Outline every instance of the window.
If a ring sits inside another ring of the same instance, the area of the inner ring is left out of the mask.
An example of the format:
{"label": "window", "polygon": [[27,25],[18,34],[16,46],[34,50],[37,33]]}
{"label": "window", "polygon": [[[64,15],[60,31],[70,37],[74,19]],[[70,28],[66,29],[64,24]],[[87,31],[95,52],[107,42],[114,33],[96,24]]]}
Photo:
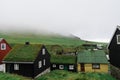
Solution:
{"label": "window", "polygon": [[45,55],[45,48],[42,49],[42,54]]}
{"label": "window", "polygon": [[95,69],[100,69],[100,64],[92,64],[92,68]]}
{"label": "window", "polygon": [[43,61],[43,65],[47,64],[45,63],[46,61],[44,58]]}
{"label": "window", "polygon": [[64,65],[59,65],[59,69],[64,69]]}
{"label": "window", "polygon": [[6,50],[6,44],[5,43],[1,43],[1,50]]}
{"label": "window", "polygon": [[120,34],[118,35],[117,36],[117,44],[120,44]]}
{"label": "window", "polygon": [[14,64],[14,70],[19,70],[19,64]]}
{"label": "window", "polygon": [[39,61],[38,64],[38,68],[41,68],[42,66],[42,61]]}
{"label": "window", "polygon": [[56,66],[56,64],[54,64],[51,66],[55,68]]}
{"label": "window", "polygon": [[69,69],[72,70],[74,69],[74,65],[69,65]]}

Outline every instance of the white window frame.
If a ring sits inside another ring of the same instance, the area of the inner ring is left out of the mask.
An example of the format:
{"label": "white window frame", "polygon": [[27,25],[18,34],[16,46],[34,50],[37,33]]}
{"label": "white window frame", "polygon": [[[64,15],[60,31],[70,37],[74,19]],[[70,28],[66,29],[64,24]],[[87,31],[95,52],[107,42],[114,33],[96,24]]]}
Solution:
{"label": "white window frame", "polygon": [[42,49],[42,54],[45,55],[45,48]]}
{"label": "white window frame", "polygon": [[44,58],[43,60],[43,64],[45,67],[46,64],[46,60]]}
{"label": "white window frame", "polygon": [[69,65],[69,69],[71,70],[74,70],[74,65]]}
{"label": "white window frame", "polygon": [[119,40],[120,34],[118,35],[117,36],[117,44],[120,44]]}
{"label": "white window frame", "polygon": [[55,68],[56,66],[56,64],[53,64],[52,67]]}
{"label": "white window frame", "polygon": [[19,64],[14,64],[14,70],[19,70]]}
{"label": "white window frame", "polygon": [[92,64],[92,69],[100,69],[100,64]]}
{"label": "white window frame", "polygon": [[42,61],[39,61],[38,64],[38,68],[41,68],[42,66]]}
{"label": "white window frame", "polygon": [[59,65],[59,69],[64,69],[64,65]]}
{"label": "white window frame", "polygon": [[[1,50],[6,50],[6,43],[1,43]],[[4,47],[5,48],[2,47],[3,45]]]}

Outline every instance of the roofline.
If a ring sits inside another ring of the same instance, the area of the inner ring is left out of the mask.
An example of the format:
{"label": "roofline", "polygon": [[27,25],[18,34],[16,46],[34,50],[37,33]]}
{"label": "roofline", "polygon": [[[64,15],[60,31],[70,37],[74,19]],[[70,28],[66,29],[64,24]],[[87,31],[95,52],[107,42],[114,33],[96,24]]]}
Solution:
{"label": "roofline", "polygon": [[0,38],[0,43],[3,39],[7,45],[12,49],[12,48],[8,42],[3,38]]}
{"label": "roofline", "polygon": [[115,33],[117,30],[117,29],[120,30],[120,26],[118,24],[113,34],[112,35],[112,36],[107,47],[108,50],[110,45],[110,44],[113,38]]}
{"label": "roofline", "polygon": [[5,38],[0,38],[0,43],[3,39]]}
{"label": "roofline", "polygon": [[51,64],[76,64],[76,62],[74,63],[63,63],[59,62],[61,63],[55,62],[51,62]]}
{"label": "roofline", "polygon": [[1,61],[4,63],[17,63],[21,64],[19,63],[24,64],[33,64],[35,62],[20,62],[8,61]]}
{"label": "roofline", "polygon": [[117,27],[120,31],[120,26],[118,25],[117,26]]}

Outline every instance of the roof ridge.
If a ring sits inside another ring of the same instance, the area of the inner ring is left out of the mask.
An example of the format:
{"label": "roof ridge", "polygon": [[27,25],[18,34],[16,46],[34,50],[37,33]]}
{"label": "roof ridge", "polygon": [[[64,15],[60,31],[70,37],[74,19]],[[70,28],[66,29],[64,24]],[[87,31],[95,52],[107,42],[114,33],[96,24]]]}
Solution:
{"label": "roof ridge", "polygon": [[117,27],[120,31],[120,26],[118,25],[117,26]]}
{"label": "roof ridge", "polygon": [[0,38],[0,41],[4,39],[5,38]]}

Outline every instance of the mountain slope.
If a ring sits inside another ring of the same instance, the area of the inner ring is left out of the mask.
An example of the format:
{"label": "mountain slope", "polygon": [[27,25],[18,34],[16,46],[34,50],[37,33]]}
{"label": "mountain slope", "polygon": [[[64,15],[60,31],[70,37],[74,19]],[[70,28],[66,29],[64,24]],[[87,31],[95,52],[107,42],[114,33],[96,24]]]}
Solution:
{"label": "mountain slope", "polygon": [[22,34],[16,33],[9,33],[3,34],[5,33],[0,33],[0,38],[4,38],[10,43],[22,43],[23,44],[28,41],[28,42],[38,44],[43,44],[47,45],[45,44],[50,45],[56,44],[61,45],[80,45],[86,42],[82,40],[81,40],[78,38],[69,37],[58,35],[46,35],[40,34],[26,33],[20,33]]}

